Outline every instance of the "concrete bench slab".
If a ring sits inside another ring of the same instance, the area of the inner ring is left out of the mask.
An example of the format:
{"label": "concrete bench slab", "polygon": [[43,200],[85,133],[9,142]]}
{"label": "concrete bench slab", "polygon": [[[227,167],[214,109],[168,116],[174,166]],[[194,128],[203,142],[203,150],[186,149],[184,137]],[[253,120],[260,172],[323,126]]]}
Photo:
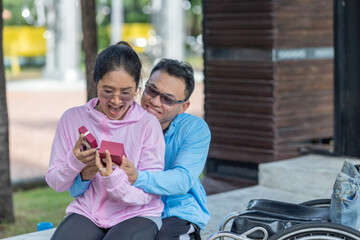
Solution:
{"label": "concrete bench slab", "polygon": [[53,229],[46,230],[30,233],[21,235],[8,238],[4,238],[3,240],[47,240],[51,239],[52,236],[56,229],[57,228],[53,228]]}

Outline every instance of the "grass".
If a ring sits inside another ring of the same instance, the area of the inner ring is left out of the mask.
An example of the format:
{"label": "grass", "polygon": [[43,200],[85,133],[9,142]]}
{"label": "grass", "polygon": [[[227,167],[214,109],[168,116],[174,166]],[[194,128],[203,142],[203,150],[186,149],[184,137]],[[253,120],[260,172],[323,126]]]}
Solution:
{"label": "grass", "polygon": [[44,187],[26,191],[20,191],[14,192],[13,197],[15,219],[15,223],[10,224],[8,223],[0,223],[0,238],[10,237],[12,236],[19,235],[36,231],[38,222],[52,222],[56,228],[65,216],[65,210],[69,203],[73,200],[68,192],[58,193],[48,187]]}

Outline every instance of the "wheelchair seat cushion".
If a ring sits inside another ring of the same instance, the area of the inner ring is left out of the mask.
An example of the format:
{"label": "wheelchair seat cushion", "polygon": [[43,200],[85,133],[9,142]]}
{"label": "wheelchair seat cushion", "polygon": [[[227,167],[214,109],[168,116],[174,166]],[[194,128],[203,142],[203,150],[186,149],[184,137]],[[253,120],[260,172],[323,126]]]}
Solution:
{"label": "wheelchair seat cushion", "polygon": [[299,220],[309,221],[330,220],[330,207],[315,207],[302,205],[298,204],[283,202],[273,200],[263,199],[254,199],[249,202],[247,209],[250,210],[255,210],[272,213],[279,215],[279,217],[283,216],[285,218],[289,218]]}
{"label": "wheelchair seat cushion", "polygon": [[[247,210],[246,210],[234,218],[231,228],[232,232],[239,234],[243,233],[251,228],[260,226],[265,228],[270,236],[271,236],[280,231],[288,228],[297,224],[316,221],[323,222],[329,222],[329,208],[314,207],[289,203],[262,199],[256,199],[249,202]],[[263,238],[263,232],[254,232],[248,236],[254,238]]]}

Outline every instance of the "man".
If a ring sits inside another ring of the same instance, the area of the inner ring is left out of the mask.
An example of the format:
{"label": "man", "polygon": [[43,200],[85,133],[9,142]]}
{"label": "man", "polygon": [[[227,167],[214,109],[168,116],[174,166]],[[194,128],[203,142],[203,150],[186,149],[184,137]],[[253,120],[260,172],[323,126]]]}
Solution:
{"label": "man", "polygon": [[[195,81],[192,67],[185,63],[169,59],[162,59],[152,70],[141,100],[142,107],[158,119],[163,130],[166,145],[165,156],[165,166],[164,171],[137,171],[130,161],[124,161],[121,166],[128,176],[131,183],[146,192],[161,195],[165,207],[162,214],[163,224],[155,239],[200,239],[200,231],[207,223],[209,219],[209,213],[206,207],[206,195],[199,178],[203,170],[207,157],[210,141],[210,131],[204,120],[183,112],[191,105],[189,99],[194,89]],[[92,178],[93,174],[88,174],[86,167],[75,181],[70,192],[73,197],[80,196],[89,186],[91,181],[83,181]]]}

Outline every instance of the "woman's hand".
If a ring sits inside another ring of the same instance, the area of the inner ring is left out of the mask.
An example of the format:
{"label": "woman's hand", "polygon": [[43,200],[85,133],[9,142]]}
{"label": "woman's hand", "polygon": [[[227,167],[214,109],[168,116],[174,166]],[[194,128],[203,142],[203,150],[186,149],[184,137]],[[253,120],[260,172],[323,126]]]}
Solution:
{"label": "woman's hand", "polygon": [[73,149],[73,152],[76,158],[80,161],[88,166],[94,166],[95,164],[95,155],[96,149],[91,149],[83,151],[81,151],[81,148],[82,142],[84,138],[83,134],[81,134],[75,145]]}
{"label": "woman's hand", "polygon": [[[110,154],[108,150],[105,150],[106,160],[100,160],[100,155],[98,150],[97,149],[95,156],[95,163],[97,167],[99,172],[100,172],[101,176],[105,177],[106,176],[110,176],[113,171],[112,166],[113,166]],[[103,164],[102,161],[106,162],[106,168]]]}

